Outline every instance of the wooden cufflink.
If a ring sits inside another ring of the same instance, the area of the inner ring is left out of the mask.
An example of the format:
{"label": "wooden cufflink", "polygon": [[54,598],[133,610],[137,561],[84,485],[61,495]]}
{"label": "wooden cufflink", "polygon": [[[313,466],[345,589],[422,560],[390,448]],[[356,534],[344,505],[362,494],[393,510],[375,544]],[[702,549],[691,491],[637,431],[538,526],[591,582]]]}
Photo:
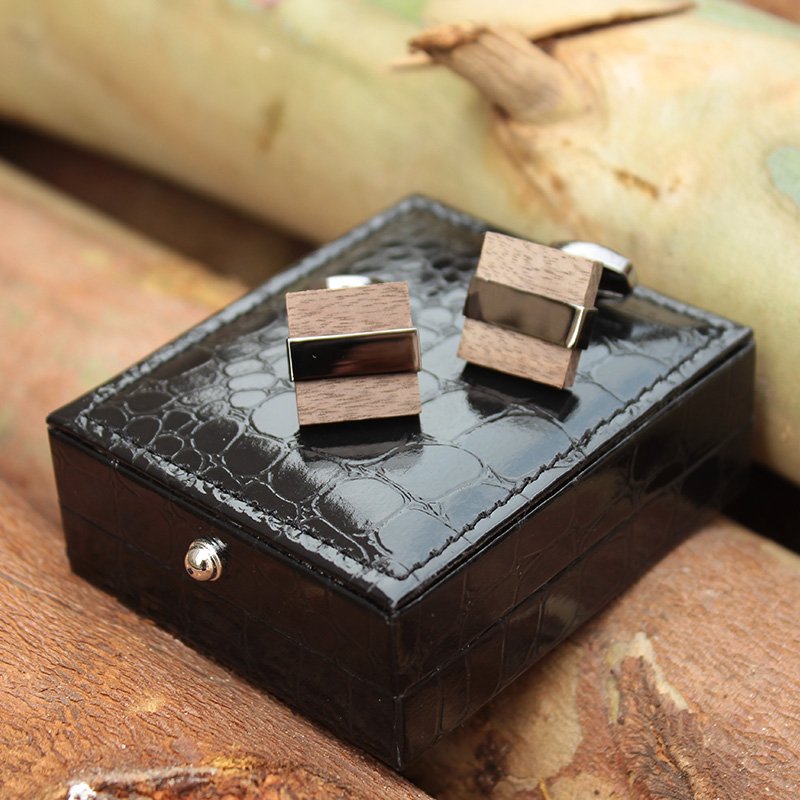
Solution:
{"label": "wooden cufflink", "polygon": [[[569,242],[558,249],[491,232],[486,234],[476,272],[470,285],[464,310],[465,320],[458,355],[471,363],[559,388],[568,388],[573,384],[581,350],[586,347],[592,319],[596,311],[594,305],[602,279],[611,292],[623,294],[630,290],[634,277],[631,263],[615,252],[590,242]],[[604,266],[609,275],[604,278]]]}
{"label": "wooden cufflink", "polygon": [[395,282],[305,291],[285,294],[289,335],[287,341],[290,378],[294,381],[299,422],[303,425],[383,418],[419,414],[421,409],[418,373],[421,364],[417,331],[412,324],[408,288],[406,282]]}

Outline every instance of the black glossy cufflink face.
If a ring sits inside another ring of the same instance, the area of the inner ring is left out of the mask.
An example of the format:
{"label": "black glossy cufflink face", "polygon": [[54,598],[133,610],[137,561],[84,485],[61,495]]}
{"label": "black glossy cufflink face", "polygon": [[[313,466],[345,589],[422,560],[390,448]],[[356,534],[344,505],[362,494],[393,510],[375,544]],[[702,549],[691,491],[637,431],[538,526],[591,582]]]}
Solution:
{"label": "black glossy cufflink face", "polygon": [[469,288],[464,310],[465,320],[458,355],[472,363],[559,388],[567,388],[572,385],[582,349],[587,346],[599,291],[620,294],[628,293],[635,279],[632,266],[623,256],[590,242],[569,242],[556,249],[498,233],[486,233],[477,269]]}
{"label": "black glossy cufflink face", "polygon": [[342,281],[333,284],[341,287],[290,293],[286,297],[289,334],[287,348],[290,376],[294,382],[299,422],[303,425],[415,415],[421,411],[418,375],[420,360],[418,333],[412,324],[407,283],[402,282],[376,284]]}

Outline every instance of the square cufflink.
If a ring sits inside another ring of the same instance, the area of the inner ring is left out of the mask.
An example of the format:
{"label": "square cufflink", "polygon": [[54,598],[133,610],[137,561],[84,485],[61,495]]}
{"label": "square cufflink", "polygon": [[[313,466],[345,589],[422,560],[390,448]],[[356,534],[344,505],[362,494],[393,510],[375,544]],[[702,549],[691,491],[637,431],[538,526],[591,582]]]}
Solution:
{"label": "square cufflink", "polygon": [[418,334],[412,323],[407,283],[401,282],[352,286],[345,283],[344,288],[333,288],[286,293],[288,331],[287,348],[290,376],[294,382],[299,422],[303,425],[417,415],[421,411],[418,374],[420,363]]}
{"label": "square cufflink", "polygon": [[616,294],[626,294],[635,279],[630,262],[615,252],[590,242],[570,242],[557,249],[497,233],[486,233],[476,272],[470,285],[464,309],[465,320],[458,355],[471,363],[559,388],[568,388],[573,384],[581,350],[586,347],[593,318],[596,313],[595,302],[600,286]]}

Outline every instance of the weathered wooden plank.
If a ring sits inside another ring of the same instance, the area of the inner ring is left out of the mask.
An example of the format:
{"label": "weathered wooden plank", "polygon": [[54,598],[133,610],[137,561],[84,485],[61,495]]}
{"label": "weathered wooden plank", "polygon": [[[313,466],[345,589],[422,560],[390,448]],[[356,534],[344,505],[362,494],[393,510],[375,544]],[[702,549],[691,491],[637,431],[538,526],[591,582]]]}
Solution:
{"label": "weathered wooden plank", "polygon": [[423,794],[365,756],[334,739],[271,698],[201,656],[70,573],[59,528],[44,423],[45,414],[210,313],[242,290],[235,282],[222,281],[203,269],[77,206],[6,168],[0,169],[0,215],[5,225],[0,245],[0,341],[0,412],[0,642],[0,793],[4,797],[67,797],[69,786],[83,781],[112,797],[129,797],[134,785],[138,796],[168,800],[179,797],[424,798]]}
{"label": "weathered wooden plank", "polygon": [[0,218],[4,222],[0,249],[0,340],[11,344],[0,349],[0,462],[0,474],[52,519],[56,519],[49,453],[44,422],[47,413],[121,370],[245,291],[237,281],[219,279],[196,263],[187,260],[74,203],[8,167],[0,165]]}

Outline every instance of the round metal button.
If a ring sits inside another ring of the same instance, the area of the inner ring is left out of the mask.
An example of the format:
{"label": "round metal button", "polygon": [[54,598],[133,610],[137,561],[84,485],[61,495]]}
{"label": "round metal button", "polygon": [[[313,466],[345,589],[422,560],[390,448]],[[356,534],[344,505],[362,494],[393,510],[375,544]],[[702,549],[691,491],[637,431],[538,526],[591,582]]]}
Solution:
{"label": "round metal button", "polygon": [[218,579],[221,575],[223,565],[222,558],[223,543],[211,539],[199,538],[191,543],[184,559],[184,565],[187,573],[194,579],[198,581],[213,581]]}

